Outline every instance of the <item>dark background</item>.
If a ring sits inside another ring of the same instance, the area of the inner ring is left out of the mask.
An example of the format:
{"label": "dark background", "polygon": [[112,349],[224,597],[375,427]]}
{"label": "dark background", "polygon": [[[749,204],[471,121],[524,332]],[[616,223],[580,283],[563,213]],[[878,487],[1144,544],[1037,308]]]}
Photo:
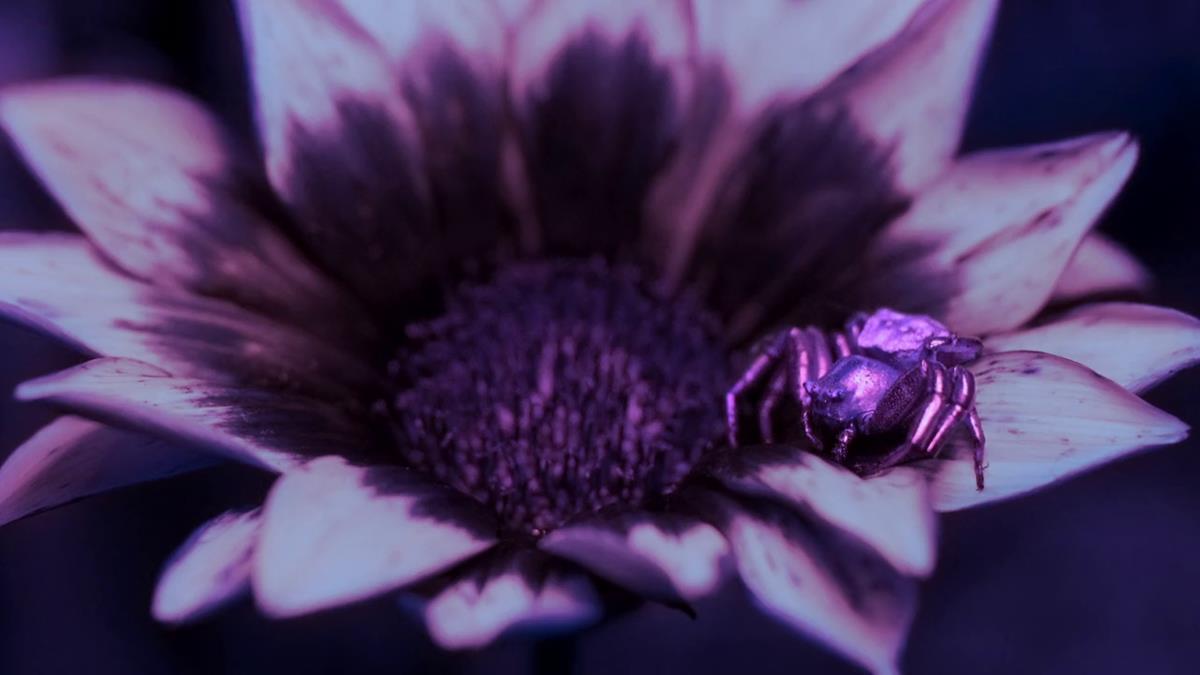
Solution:
{"label": "dark background", "polygon": [[[1200,669],[1200,456],[1200,441],[1193,440],[1116,463],[1037,495],[944,518],[940,567],[927,586],[904,664],[912,673],[1193,673]],[[167,630],[151,622],[148,609],[155,576],[166,556],[203,520],[263,492],[265,481],[244,471],[222,468],[91,499],[0,529],[0,673],[263,673],[420,672],[454,667],[465,673],[521,672],[529,667],[529,646],[511,641],[477,654],[442,655],[429,647],[421,627],[386,600],[287,623],[267,623],[246,602],[214,621],[186,630]],[[966,149],[1043,141],[1111,128],[1131,129],[1143,142],[1142,164],[1101,228],[1138,254],[1158,275],[1157,301],[1199,314],[1200,136],[1200,1],[1010,0],[1004,5],[966,132]],[[198,94],[249,136],[249,110],[233,12],[220,0],[163,3],[155,0],[0,0],[0,82],[65,73],[120,73],[167,81]],[[854,672],[843,663],[757,614],[735,590],[702,605],[696,622],[668,610],[650,609],[591,631],[579,644],[579,673]],[[0,144],[0,228],[65,227],[63,217]],[[0,390],[70,362],[71,354],[23,330],[0,324]],[[1148,399],[1194,425],[1200,423],[1200,372],[1190,372],[1153,391]],[[50,417],[45,410],[0,403],[0,455]]]}

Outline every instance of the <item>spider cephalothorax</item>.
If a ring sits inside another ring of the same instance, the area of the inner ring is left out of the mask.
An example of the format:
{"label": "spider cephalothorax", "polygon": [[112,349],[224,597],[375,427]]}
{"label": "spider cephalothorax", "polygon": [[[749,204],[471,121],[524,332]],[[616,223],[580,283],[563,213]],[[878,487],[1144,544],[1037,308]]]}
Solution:
{"label": "spider cephalothorax", "polygon": [[[832,442],[831,453],[836,460],[864,472],[874,472],[901,462],[914,455],[935,456],[955,426],[965,421],[975,447],[976,486],[983,488],[984,433],[974,405],[975,385],[973,374],[963,366],[979,357],[983,345],[978,339],[959,337],[931,317],[881,309],[871,314],[855,315],[842,331],[827,333],[813,327],[784,329],[763,340],[747,368],[726,394],[726,415],[730,445],[737,446],[741,439],[740,404],[756,391],[762,392],[753,405],[762,442],[779,441],[777,418],[781,402],[797,404],[800,431],[820,451]],[[904,440],[892,451],[866,460],[851,456],[850,449],[857,438],[884,434],[905,429]]]}

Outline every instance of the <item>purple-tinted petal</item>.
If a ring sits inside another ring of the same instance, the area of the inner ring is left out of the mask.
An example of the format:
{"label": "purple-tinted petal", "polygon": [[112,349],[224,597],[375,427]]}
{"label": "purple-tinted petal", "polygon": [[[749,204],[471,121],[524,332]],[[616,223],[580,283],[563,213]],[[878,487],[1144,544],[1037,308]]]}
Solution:
{"label": "purple-tinted petal", "polygon": [[264,510],[264,522],[253,576],[254,592],[259,605],[269,616],[294,616],[361,600],[431,575],[491,547],[495,540],[494,525],[472,500],[403,469],[381,467],[367,468],[350,465],[338,457],[323,457],[284,475],[273,488]]}
{"label": "purple-tinted petal", "polygon": [[[910,264],[930,279],[943,279],[942,283],[913,288],[893,283],[882,304],[934,314],[958,333],[980,334],[1013,329],[1042,309],[1079,242],[1121,188],[1137,160],[1137,145],[1126,134],[1115,133],[1094,135],[1058,143],[979,153],[961,160],[920,195],[909,211],[885,231],[882,247],[919,253]],[[886,283],[891,273],[882,268],[880,276]]]}
{"label": "purple-tinted petal", "polygon": [[1084,366],[1048,353],[1021,351],[988,355],[971,366],[977,378],[977,407],[987,436],[985,489],[976,490],[971,451],[965,444],[953,447],[944,460],[931,460],[914,465],[932,473],[932,495],[935,508],[942,511],[962,509],[1022,494],[1139,450],[1178,442],[1188,434],[1185,423],[1147,403]]}
{"label": "purple-tinted petal", "polygon": [[246,512],[228,512],[204,524],[176,551],[163,570],[154,593],[152,613],[157,620],[173,624],[182,624],[202,618],[248,592],[256,545],[260,529],[259,509]]}
{"label": "purple-tinted petal", "polygon": [[155,366],[129,359],[96,359],[73,368],[21,384],[16,395],[22,400],[43,400],[124,426],[151,431],[220,452],[238,460],[275,471],[284,471],[306,458],[335,452],[358,453],[369,447],[362,421],[352,417],[340,405],[295,394],[210,382],[202,379],[173,376]]}
{"label": "purple-tinted petal", "polygon": [[22,86],[6,90],[0,98],[0,120],[41,180],[104,254],[126,271],[156,285],[182,287],[204,294],[226,297],[278,315],[296,318],[312,312],[352,312],[341,297],[267,220],[259,201],[266,189],[235,150],[215,119],[189,97],[155,86],[77,79]]}
{"label": "purple-tinted petal", "polygon": [[821,519],[874,549],[900,571],[906,574],[924,576],[932,572],[936,558],[936,518],[930,504],[925,478],[917,471],[901,467],[868,479],[861,478],[849,470],[830,463],[808,452],[777,447],[741,449],[712,471],[727,488],[741,493],[763,497],[772,497],[801,508],[802,512]]}
{"label": "purple-tinted petal", "polygon": [[[749,3],[731,3],[720,0],[694,0],[690,5],[695,34],[695,53],[683,135],[679,148],[651,195],[648,217],[651,230],[646,252],[662,264],[667,282],[674,287],[682,280],[708,212],[731,171],[736,176],[740,169],[730,168],[743,154],[760,154],[771,149],[752,146],[759,126],[772,122],[870,49],[895,35],[919,4],[918,0],[841,2],[837,0],[809,0],[805,2],[771,0]],[[813,149],[784,148],[783,156],[807,156]],[[780,174],[795,175],[795,168],[781,167]],[[793,196],[805,190],[793,187]],[[797,115],[797,126],[806,122]],[[815,136],[829,135],[817,129]]]}
{"label": "purple-tinted petal", "polygon": [[591,519],[553,531],[539,543],[542,549],[580,564],[595,573],[644,596],[670,602],[682,602],[700,597],[714,591],[724,575],[728,546],[723,536],[711,525],[683,515],[642,512],[635,512]]}
{"label": "purple-tinted petal", "polygon": [[299,331],[224,301],[194,296],[182,291],[153,287],[122,275],[100,259],[85,239],[76,235],[0,232],[0,313],[58,337],[91,354],[144,360],[181,376],[200,376],[227,381],[269,382],[325,394],[337,393],[370,381],[374,376],[358,359]]}
{"label": "purple-tinted petal", "polygon": [[589,624],[600,618],[602,611],[598,597],[585,575],[556,567],[553,562],[531,550],[518,550],[510,553],[498,555],[465,572],[437,594],[424,608],[424,616],[433,641],[445,649],[481,648],[504,633],[513,629],[569,630]]}
{"label": "purple-tinted petal", "polygon": [[92,421],[65,415],[45,426],[8,456],[0,470],[0,525],[82,498],[125,486],[158,479],[209,466],[215,461],[211,455],[181,448],[154,437],[108,427]]}
{"label": "purple-tinted petal", "polygon": [[988,349],[999,352],[1025,350],[1048,352],[1083,364],[1132,391],[1144,391],[1175,373],[1200,361],[1200,320],[1175,310],[1147,305],[1113,302],[1081,306],[1043,325],[991,337],[987,342]]}
{"label": "purple-tinted petal", "polygon": [[1118,244],[1098,233],[1092,231],[1081,242],[1057,281],[1051,297],[1050,303],[1072,302],[1086,298],[1121,293],[1127,294],[1144,292],[1151,284],[1151,274],[1133,255]]}
{"label": "purple-tinted petal", "polygon": [[766,105],[779,99],[792,99],[809,94],[864,54],[894,36],[904,25],[922,0],[861,0],[854,2],[835,0],[810,0],[802,3],[785,0],[766,0],[750,3],[732,3],[721,0],[692,0],[692,11],[701,63],[721,71],[728,84],[731,112],[742,120],[754,116]]}
{"label": "purple-tinted petal", "polygon": [[669,158],[683,125],[685,97],[690,85],[690,40],[686,13],[679,2],[633,2],[626,0],[584,0],[572,2],[543,3],[522,23],[513,44],[511,94],[534,207],[540,226],[540,244],[549,252],[570,254],[625,251],[636,243],[647,196],[656,175]]}
{"label": "purple-tinted petal", "polygon": [[956,152],[974,80],[999,0],[932,0],[925,4],[901,34],[865,59],[834,86],[852,109],[854,120],[880,145],[892,149],[892,161],[899,183],[906,188],[918,188],[942,171]]}
{"label": "purple-tinted petal", "polygon": [[900,574],[866,547],[809,523],[793,511],[766,503],[744,503],[714,494],[706,497],[714,520],[727,536],[741,578],[756,600],[769,613],[799,631],[810,635],[875,673],[893,673],[916,609],[917,583]]}
{"label": "purple-tinted petal", "polygon": [[431,204],[437,217],[436,238],[426,242],[421,252],[430,257],[441,250],[445,265],[487,255],[507,231],[502,203],[501,147],[509,140],[505,126],[504,96],[505,32],[501,25],[501,13],[492,3],[473,0],[420,0],[397,2],[390,0],[340,0],[347,11],[377,42],[386,56],[420,136]]}
{"label": "purple-tinted petal", "polygon": [[381,47],[347,10],[336,0],[277,2],[270,0],[240,0],[238,8],[244,30],[269,180],[296,215],[303,242],[326,267],[343,277],[360,295],[379,306],[397,307],[437,266],[427,247],[433,231],[428,180],[424,175],[418,125],[402,96],[401,84]]}

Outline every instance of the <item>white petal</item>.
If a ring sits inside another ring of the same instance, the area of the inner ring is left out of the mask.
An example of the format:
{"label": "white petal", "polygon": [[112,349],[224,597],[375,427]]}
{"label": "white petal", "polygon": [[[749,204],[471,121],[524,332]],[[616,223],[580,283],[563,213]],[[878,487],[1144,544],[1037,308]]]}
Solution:
{"label": "white petal", "polygon": [[943,459],[914,464],[932,473],[932,492],[935,508],[942,511],[957,510],[1019,495],[1141,449],[1178,442],[1188,434],[1185,423],[1139,399],[1115,383],[1078,364],[1050,354],[1023,351],[988,355],[971,366],[977,377],[977,406],[987,438],[986,451],[985,489],[976,491],[970,448],[957,447]]}
{"label": "white petal", "polygon": [[260,529],[259,509],[246,512],[228,512],[210,521],[197,530],[173,555],[166,565],[154,593],[152,613],[157,620],[173,624],[185,623],[202,618],[249,591],[254,552]]}
{"label": "white petal", "polygon": [[286,384],[290,388],[338,392],[374,378],[358,359],[294,329],[226,302],[148,285],[123,275],[102,261],[84,238],[76,235],[0,232],[0,314],[30,325],[95,355],[131,358],[151,363],[179,375],[195,375],[224,380],[252,379]]}
{"label": "white petal", "polygon": [[916,189],[938,174],[952,158],[958,146],[972,87],[999,0],[934,0],[924,5],[902,33],[868,57],[834,85],[849,104],[855,119],[881,146],[893,148],[893,160],[899,185]]}
{"label": "white petal", "polygon": [[439,593],[425,606],[424,615],[433,641],[445,649],[482,648],[507,631],[520,628],[567,630],[590,624],[600,618],[602,611],[598,597],[585,576],[556,568],[529,550],[521,550],[468,572]]}
{"label": "white petal", "polygon": [[157,438],[105,426],[99,423],[71,416],[62,416],[44,427],[9,455],[0,469],[0,525],[82,498],[125,486],[167,477],[211,465],[215,460],[208,454],[183,449]]}
{"label": "white petal", "polygon": [[1010,329],[1024,323],[1045,305],[1060,275],[1080,241],[1121,188],[1137,160],[1137,145],[1126,134],[1097,134],[1059,143],[979,153],[961,160],[920,195],[910,210],[884,233],[882,246],[926,251],[916,264],[929,277],[945,277],[934,296],[923,298],[925,306],[908,308],[929,310],[959,333],[980,334]]}
{"label": "white petal", "polygon": [[286,470],[307,458],[335,452],[354,452],[369,447],[359,424],[334,404],[294,394],[208,382],[202,379],[173,376],[155,366],[129,359],[97,359],[67,370],[20,384],[16,396],[23,400],[43,400],[128,426],[166,435],[229,455],[235,459],[275,471]]}
{"label": "white petal", "polygon": [[1068,302],[1101,295],[1117,293],[1135,293],[1145,291],[1151,284],[1151,273],[1129,252],[1118,244],[1096,232],[1091,232],[1083,239],[1057,281],[1051,299],[1051,303]]}
{"label": "white petal", "polygon": [[201,293],[230,297],[276,313],[288,314],[317,306],[327,311],[338,305],[345,312],[345,299],[320,277],[249,199],[256,189],[265,194],[266,188],[233,147],[216,120],[196,102],[178,93],[152,85],[74,79],[20,86],[5,90],[0,100],[0,119],[29,163],[72,218],[105,254],[126,271],[156,285],[187,287]]}
{"label": "white petal", "polygon": [[802,632],[809,634],[875,673],[894,673],[916,606],[916,584],[867,550],[802,522],[799,516],[780,507],[751,509],[722,499],[722,529],[728,537],[741,578],[759,604],[772,615]]}
{"label": "white petal", "polygon": [[720,532],[708,524],[682,515],[642,512],[598,518],[558,529],[546,536],[539,544],[542,549],[580,564],[595,573],[644,596],[669,602],[683,602],[701,597],[714,591],[724,576],[728,545]]}
{"label": "white petal", "polygon": [[810,0],[802,3],[785,0],[765,0],[749,3],[732,3],[721,0],[693,0],[692,8],[699,53],[704,63],[718,66],[728,80],[734,116],[746,118],[776,99],[800,97],[809,94],[864,54],[894,36],[905,24],[922,0],[858,0],[854,2],[839,0]]}
{"label": "white petal", "polygon": [[803,451],[782,451],[776,448],[747,448],[732,456],[726,467],[715,473],[729,489],[749,494],[775,497],[797,506],[858,539],[878,552],[900,571],[906,574],[925,576],[932,572],[936,558],[936,518],[929,501],[929,491],[923,476],[918,471],[900,467],[865,480],[848,470]]}
{"label": "white petal", "polygon": [[1043,325],[989,337],[987,349],[999,352],[1025,350],[1047,352],[1079,362],[1132,391],[1143,391],[1179,371],[1200,361],[1200,320],[1175,310],[1147,305],[1112,302],[1081,306]]}
{"label": "white petal", "polygon": [[486,549],[494,543],[494,526],[470,499],[402,469],[356,467],[337,457],[323,457],[283,476],[273,488],[265,507],[263,530],[253,578],[255,595],[261,610],[274,617],[294,616],[361,600],[434,574]]}

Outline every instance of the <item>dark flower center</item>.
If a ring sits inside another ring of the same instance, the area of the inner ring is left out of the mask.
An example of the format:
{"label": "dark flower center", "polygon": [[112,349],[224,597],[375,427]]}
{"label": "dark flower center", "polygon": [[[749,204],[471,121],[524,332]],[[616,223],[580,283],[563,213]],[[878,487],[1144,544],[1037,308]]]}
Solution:
{"label": "dark flower center", "polygon": [[615,505],[637,508],[665,496],[723,433],[720,400],[730,368],[710,316],[692,299],[658,299],[632,267],[612,267],[602,262],[559,262],[511,264],[487,284],[464,286],[449,299],[442,317],[407,327],[407,340],[390,366],[396,387],[392,408],[397,444],[406,461],[495,509],[510,530],[537,536],[572,519]]}

